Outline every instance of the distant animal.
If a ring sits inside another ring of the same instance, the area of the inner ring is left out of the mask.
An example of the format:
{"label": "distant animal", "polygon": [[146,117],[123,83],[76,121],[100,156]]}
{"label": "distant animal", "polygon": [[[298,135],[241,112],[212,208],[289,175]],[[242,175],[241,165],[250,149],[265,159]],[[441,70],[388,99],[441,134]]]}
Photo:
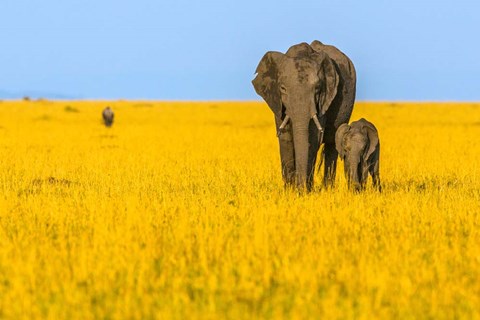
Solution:
{"label": "distant animal", "polygon": [[114,113],[112,109],[108,106],[103,110],[102,114],[103,120],[106,127],[111,127],[113,123],[114,119]]}
{"label": "distant animal", "polygon": [[338,155],[335,146],[335,131],[340,125],[349,121],[354,105],[356,86],[356,72],[353,64],[347,56],[334,46],[325,45],[318,41],[314,41],[310,44],[302,43],[291,46],[285,54],[274,51],[268,51],[260,61],[256,69],[256,76],[252,82],[256,91],[266,102],[274,114],[280,149],[281,166],[283,179],[286,186],[295,186],[300,190],[306,189],[311,191],[313,184],[313,176],[317,155],[320,145],[324,142],[324,156],[325,160],[324,181],[324,186],[332,186],[335,178],[336,164]]}
{"label": "distant animal", "polygon": [[370,122],[363,118],[350,124],[342,124],[336,132],[335,139],[336,148],[341,158],[344,162],[344,171],[350,188],[354,188],[354,190],[359,191],[364,190],[369,172],[373,180],[373,185],[377,190],[381,191],[381,187],[379,171],[380,144],[378,132],[375,126]]}

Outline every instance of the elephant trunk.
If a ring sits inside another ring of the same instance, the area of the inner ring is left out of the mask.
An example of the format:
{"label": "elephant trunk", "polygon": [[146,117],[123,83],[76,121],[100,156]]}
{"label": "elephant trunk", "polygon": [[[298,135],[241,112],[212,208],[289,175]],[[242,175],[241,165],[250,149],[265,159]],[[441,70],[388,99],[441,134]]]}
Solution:
{"label": "elephant trunk", "polygon": [[294,148],[295,149],[296,179],[296,185],[299,190],[303,190],[307,187],[310,187],[307,184],[308,176],[308,172],[309,164],[308,166],[309,156],[309,128],[310,118],[308,114],[304,117],[292,119]]}
{"label": "elephant trunk", "polygon": [[361,178],[362,172],[361,163],[357,160],[359,159],[353,159],[350,161],[349,172],[349,176],[348,174],[349,180],[349,184],[355,191],[359,191],[362,187],[361,182]]}

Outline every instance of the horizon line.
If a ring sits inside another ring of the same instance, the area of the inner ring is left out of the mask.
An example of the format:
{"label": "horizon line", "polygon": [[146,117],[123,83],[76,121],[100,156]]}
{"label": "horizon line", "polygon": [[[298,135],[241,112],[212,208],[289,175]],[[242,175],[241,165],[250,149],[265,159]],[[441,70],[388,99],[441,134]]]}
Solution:
{"label": "horizon line", "polygon": [[[59,98],[37,97],[39,98],[26,97],[29,99],[21,98],[0,98],[0,101],[13,102],[17,101],[20,102],[33,102],[52,101],[56,102],[69,101],[73,102],[77,101],[92,102],[135,102],[142,101],[168,103],[186,103],[190,102],[195,103],[218,103],[227,102],[250,103],[267,103],[260,99],[185,99],[159,99],[137,98],[63,98]],[[417,100],[405,99],[390,99],[392,100],[384,99],[362,99],[360,100],[356,100],[355,103],[426,103],[424,104],[432,103],[480,103],[480,100],[447,100],[421,99]]]}

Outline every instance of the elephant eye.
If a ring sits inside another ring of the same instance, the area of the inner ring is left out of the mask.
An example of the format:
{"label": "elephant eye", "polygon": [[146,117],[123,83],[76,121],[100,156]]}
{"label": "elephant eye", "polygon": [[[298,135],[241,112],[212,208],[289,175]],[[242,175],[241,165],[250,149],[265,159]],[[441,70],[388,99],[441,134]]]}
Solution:
{"label": "elephant eye", "polygon": [[286,88],[283,84],[281,85],[280,86],[280,90],[282,94],[286,94],[287,92]]}

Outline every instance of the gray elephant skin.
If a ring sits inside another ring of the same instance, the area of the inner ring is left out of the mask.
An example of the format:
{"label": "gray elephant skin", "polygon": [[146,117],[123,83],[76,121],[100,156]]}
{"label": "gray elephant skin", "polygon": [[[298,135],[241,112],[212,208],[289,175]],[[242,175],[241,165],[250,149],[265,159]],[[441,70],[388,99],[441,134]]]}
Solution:
{"label": "gray elephant skin", "polygon": [[111,127],[113,123],[114,119],[114,114],[112,109],[108,106],[102,111],[102,116],[104,123],[106,127]]}
{"label": "gray elephant skin", "polygon": [[278,52],[270,51],[265,54],[257,66],[256,75],[252,82],[256,92],[264,99],[274,114],[280,148],[282,176],[286,186],[291,185],[301,190],[311,190],[313,186],[313,177],[316,159],[320,145],[324,142],[324,186],[332,186],[335,178],[336,164],[338,154],[335,147],[335,132],[339,126],[349,121],[354,105],[356,86],[356,72],[353,64],[347,56],[334,46],[325,45],[318,41],[314,41],[310,44],[302,43],[291,46],[285,54]]}
{"label": "gray elephant skin", "polygon": [[357,191],[364,190],[369,173],[372,177],[373,185],[377,190],[381,191],[381,187],[379,171],[380,143],[378,132],[375,126],[370,122],[362,118],[349,124],[342,124],[338,129],[336,133],[336,148],[341,158],[344,162],[344,169],[347,180],[350,187]]}

